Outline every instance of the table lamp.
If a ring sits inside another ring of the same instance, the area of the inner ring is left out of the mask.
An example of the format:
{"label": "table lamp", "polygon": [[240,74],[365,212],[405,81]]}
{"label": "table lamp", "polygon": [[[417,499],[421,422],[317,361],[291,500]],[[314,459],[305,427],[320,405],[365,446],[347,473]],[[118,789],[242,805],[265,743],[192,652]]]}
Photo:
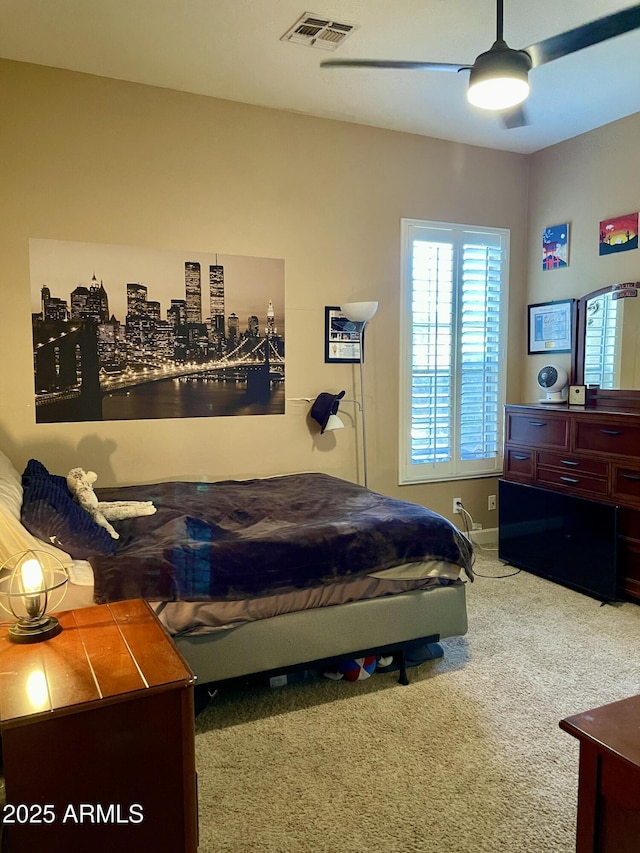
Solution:
{"label": "table lamp", "polygon": [[33,643],[49,639],[59,633],[62,629],[57,619],[45,611],[58,607],[66,591],[68,576],[66,569],[59,559],[46,551],[28,550],[13,555],[0,566],[0,606],[17,620],[9,628],[8,635],[10,640],[17,643]]}

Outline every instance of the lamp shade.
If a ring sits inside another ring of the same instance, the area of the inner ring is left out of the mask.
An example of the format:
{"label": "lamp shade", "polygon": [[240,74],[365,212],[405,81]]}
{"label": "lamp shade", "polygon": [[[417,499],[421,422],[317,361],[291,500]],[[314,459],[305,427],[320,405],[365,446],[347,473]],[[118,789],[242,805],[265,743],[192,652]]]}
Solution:
{"label": "lamp shade", "polygon": [[531,67],[530,57],[524,52],[511,49],[502,41],[497,41],[490,50],[478,56],[471,70],[467,95],[468,101],[475,106],[488,110],[503,110],[515,106],[525,100],[529,93],[528,72]]}
{"label": "lamp shade", "polygon": [[343,429],[344,425],[343,421],[335,414],[331,414],[324,428],[323,432],[328,431],[333,431],[339,429]]}
{"label": "lamp shade", "polygon": [[354,322],[366,322],[372,319],[378,308],[378,301],[367,301],[365,302],[357,302],[343,303],[341,306],[341,311],[346,318]]}
{"label": "lamp shade", "polygon": [[68,575],[64,565],[54,556],[47,552],[36,550],[29,550],[13,555],[0,566],[0,606],[16,618],[16,622],[9,627],[8,636],[11,641],[19,643],[30,643],[49,639],[59,633],[61,628],[56,618],[47,614],[47,610],[59,605],[66,590]]}

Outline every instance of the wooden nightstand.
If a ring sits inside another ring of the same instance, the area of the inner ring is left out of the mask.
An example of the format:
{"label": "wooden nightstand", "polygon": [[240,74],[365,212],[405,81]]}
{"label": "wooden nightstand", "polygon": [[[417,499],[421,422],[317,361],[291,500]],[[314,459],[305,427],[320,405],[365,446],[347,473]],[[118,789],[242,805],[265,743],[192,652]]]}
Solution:
{"label": "wooden nightstand", "polygon": [[640,696],[635,696],[561,720],[560,727],[577,738],[580,744],[579,779],[576,853],[637,853],[640,842]]}
{"label": "wooden nightstand", "polygon": [[0,631],[0,719],[6,787],[3,848],[10,853],[93,851],[165,850],[174,853],[194,853],[197,849],[197,804],[195,762],[193,697],[194,677],[146,602],[133,600],[57,614],[64,631],[52,640],[30,645],[16,645],[7,639],[6,627]]}

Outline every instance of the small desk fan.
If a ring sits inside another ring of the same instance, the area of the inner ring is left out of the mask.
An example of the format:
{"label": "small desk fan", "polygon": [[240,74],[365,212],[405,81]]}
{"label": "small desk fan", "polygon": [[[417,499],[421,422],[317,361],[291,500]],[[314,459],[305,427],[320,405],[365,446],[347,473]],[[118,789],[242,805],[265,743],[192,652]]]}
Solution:
{"label": "small desk fan", "polygon": [[565,402],[565,397],[564,392],[569,383],[567,371],[563,367],[552,365],[546,365],[538,371],[537,380],[538,386],[546,393],[546,397],[540,399],[539,402],[544,403],[561,403]]}

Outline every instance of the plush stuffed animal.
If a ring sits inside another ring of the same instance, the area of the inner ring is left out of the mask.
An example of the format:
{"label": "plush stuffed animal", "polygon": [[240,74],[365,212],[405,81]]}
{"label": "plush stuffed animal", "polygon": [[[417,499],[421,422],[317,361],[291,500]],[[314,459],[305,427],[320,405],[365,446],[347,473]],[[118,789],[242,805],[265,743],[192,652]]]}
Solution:
{"label": "plush stuffed animal", "polygon": [[99,501],[93,489],[93,484],[97,479],[97,474],[91,470],[86,472],[81,468],[73,468],[67,476],[67,485],[75,500],[91,515],[95,522],[106,529],[114,539],[118,539],[119,535],[109,521],[154,514],[156,509],[152,501],[119,501],[107,502]]}

